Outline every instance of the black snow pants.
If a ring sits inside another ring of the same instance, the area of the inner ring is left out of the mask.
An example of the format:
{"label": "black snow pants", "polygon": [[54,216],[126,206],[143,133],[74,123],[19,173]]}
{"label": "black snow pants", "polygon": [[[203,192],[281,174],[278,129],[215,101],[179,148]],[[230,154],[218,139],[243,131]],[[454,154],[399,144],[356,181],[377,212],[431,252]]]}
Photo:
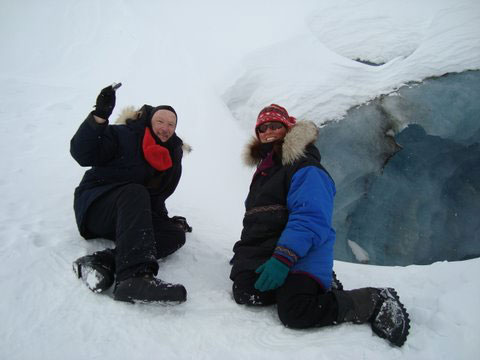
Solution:
{"label": "black snow pants", "polygon": [[185,241],[185,232],[170,221],[167,215],[159,215],[152,213],[150,195],[146,187],[138,184],[128,184],[111,190],[94,201],[87,211],[85,222],[88,231],[97,236],[111,240],[115,242],[115,265],[117,282],[133,276],[138,273],[149,272],[156,275],[158,271],[158,264],[156,260],[168,256],[184,245]]}
{"label": "black snow pants", "polygon": [[317,282],[307,275],[291,273],[287,276],[285,283],[279,288],[271,291],[261,292],[253,287],[259,275],[254,272],[242,272],[235,277],[233,285],[233,297],[238,304],[242,304],[258,306],[264,306],[276,303],[279,318],[284,325],[291,328],[302,329],[306,328],[333,325],[337,319],[338,309],[337,301],[331,292],[326,292]]}

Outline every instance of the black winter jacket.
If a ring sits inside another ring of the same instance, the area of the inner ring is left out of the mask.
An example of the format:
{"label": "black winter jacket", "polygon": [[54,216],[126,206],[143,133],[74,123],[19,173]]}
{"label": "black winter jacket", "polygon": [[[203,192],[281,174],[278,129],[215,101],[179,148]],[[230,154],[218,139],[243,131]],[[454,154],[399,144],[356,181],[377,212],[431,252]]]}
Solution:
{"label": "black winter jacket", "polygon": [[84,219],[90,205],[101,195],[119,186],[131,183],[144,185],[150,192],[152,203],[152,211],[166,216],[165,200],[174,192],[180,179],[182,170],[181,162],[183,154],[182,141],[175,133],[166,143],[159,143],[169,150],[173,165],[170,169],[160,172],[153,168],[144,158],[142,144],[145,128],[150,123],[152,107],[145,104],[139,111],[127,110],[120,116],[125,120],[125,124],[113,125],[96,123],[92,114],[88,115],[71,140],[70,151],[73,158],[82,166],[92,166],[85,173],[79,185],[75,190],[74,199],[74,208],[77,225],[82,236],[88,239],[95,235],[89,233],[84,225]]}

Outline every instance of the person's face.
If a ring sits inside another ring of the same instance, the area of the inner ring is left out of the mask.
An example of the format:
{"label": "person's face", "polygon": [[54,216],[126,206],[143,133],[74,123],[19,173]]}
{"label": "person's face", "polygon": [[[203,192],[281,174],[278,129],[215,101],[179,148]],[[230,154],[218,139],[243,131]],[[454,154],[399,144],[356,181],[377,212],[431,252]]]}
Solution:
{"label": "person's face", "polygon": [[282,123],[278,122],[268,122],[263,124],[257,128],[258,136],[261,143],[268,143],[283,139],[287,133],[287,129]]}
{"label": "person's face", "polygon": [[151,121],[153,133],[163,142],[168,141],[175,131],[176,127],[176,117],[174,113],[167,110],[162,109],[155,112]]}

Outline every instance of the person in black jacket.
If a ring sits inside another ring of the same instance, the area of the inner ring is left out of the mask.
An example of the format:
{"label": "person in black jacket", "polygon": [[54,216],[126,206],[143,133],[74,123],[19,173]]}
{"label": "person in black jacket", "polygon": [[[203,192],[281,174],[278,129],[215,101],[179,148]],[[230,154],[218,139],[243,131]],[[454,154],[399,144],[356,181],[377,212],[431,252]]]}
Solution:
{"label": "person in black jacket", "polygon": [[80,233],[85,239],[102,238],[113,240],[116,247],[85,256],[74,261],[73,268],[77,276],[94,292],[103,292],[115,284],[113,293],[115,300],[133,302],[154,302],[163,301],[182,302],[186,300],[186,289],[181,284],[169,284],[157,278],[158,266],[157,260],[170,255],[185,244],[185,232],[192,231],[183,217],[169,218],[164,201],[175,191],[181,176],[184,144],[176,134],[177,114],[171,106],[165,105],[155,107],[145,104],[140,110],[128,109],[120,116],[122,124],[110,125],[108,120],[114,108],[116,99],[115,90],[111,85],[102,90],[97,99],[95,108],[81,125],[71,140],[70,154],[82,166],[90,166],[74,193],[74,211]]}

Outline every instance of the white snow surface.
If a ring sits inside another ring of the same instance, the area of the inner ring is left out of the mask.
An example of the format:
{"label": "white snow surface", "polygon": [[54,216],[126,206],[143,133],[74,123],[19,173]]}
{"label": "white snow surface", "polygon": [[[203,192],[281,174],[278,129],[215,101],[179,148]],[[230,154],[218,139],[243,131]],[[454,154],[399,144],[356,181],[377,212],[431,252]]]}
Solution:
{"label": "white snow surface", "polygon": [[[0,252],[1,306],[0,359],[420,359],[477,359],[480,353],[479,260],[435,263],[429,266],[383,267],[335,262],[335,270],[346,288],[373,286],[395,287],[411,316],[411,332],[403,348],[395,348],[373,334],[367,325],[344,324],[327,328],[298,331],[282,327],[274,307],[255,309],[237,305],[231,297],[228,262],[233,244],[239,239],[244,202],[252,172],[240,163],[242,147],[252,133],[255,116],[262,107],[273,102],[286,106],[294,116],[310,118],[319,124],[332,119],[340,119],[350,107],[392,91],[406,83],[446,73],[480,68],[480,2],[476,0],[361,0],[172,1],[21,0],[2,2],[0,76],[1,181]],[[180,115],[177,132],[194,150],[184,160],[184,173],[177,191],[166,203],[171,215],[185,215],[194,229],[183,248],[160,264],[159,278],[186,285],[189,301],[178,306],[134,305],[112,301],[111,294],[94,294],[75,278],[70,265],[74,259],[113,244],[105,240],[84,241],[77,232],[72,208],[73,192],[85,171],[69,155],[69,140],[90,110],[100,89],[113,82],[122,81],[112,121],[124,106],[172,104]],[[386,64],[372,67],[352,60],[358,59]]]}

